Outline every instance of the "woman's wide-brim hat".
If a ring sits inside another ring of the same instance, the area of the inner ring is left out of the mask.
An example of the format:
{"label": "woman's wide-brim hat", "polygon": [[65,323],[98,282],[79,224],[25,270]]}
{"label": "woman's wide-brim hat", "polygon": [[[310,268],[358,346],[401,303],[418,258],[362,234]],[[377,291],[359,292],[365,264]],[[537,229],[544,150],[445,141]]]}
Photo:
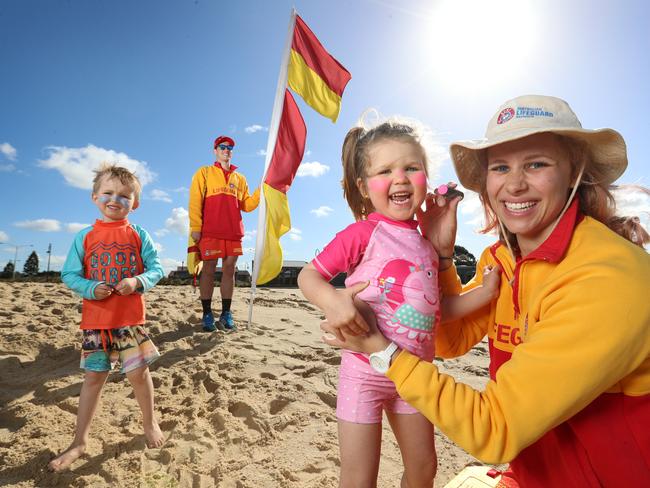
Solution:
{"label": "woman's wide-brim hat", "polygon": [[549,132],[583,141],[589,152],[588,164],[596,165],[601,176],[600,184],[609,185],[621,176],[627,167],[627,157],[625,140],[617,131],[608,128],[591,130],[583,128],[576,115],[565,101],[555,97],[535,95],[524,95],[508,101],[501,106],[488,124],[484,138],[477,140],[458,141],[451,144],[450,149],[451,157],[461,184],[468,189],[479,192],[484,178],[485,150],[496,145],[526,137],[535,134]]}

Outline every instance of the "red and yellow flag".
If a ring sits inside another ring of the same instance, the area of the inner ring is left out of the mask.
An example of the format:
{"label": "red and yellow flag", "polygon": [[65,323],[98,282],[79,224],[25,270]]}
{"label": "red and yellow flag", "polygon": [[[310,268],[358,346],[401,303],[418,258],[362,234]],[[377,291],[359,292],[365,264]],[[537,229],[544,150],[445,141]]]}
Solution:
{"label": "red and yellow flag", "polygon": [[[339,114],[343,90],[351,78],[350,73],[324,49],[320,42],[299,16],[295,15],[295,20],[288,59],[286,84],[279,85],[284,87],[284,102],[272,156],[267,169],[263,183],[265,210],[263,237],[259,235],[256,249],[255,262],[259,264],[256,284],[263,284],[275,278],[282,270],[283,256],[279,238],[291,229],[291,223],[287,193],[292,183],[303,157],[306,137],[306,127],[297,105],[286,85],[299,95],[316,111],[335,122]],[[276,104],[279,99],[279,91],[276,95]],[[261,210],[260,215],[260,225],[263,219]]]}
{"label": "red and yellow flag", "polygon": [[279,240],[281,236],[288,232],[291,228],[290,212],[286,193],[293,181],[303,156],[306,138],[306,127],[298,107],[289,90],[285,90],[285,96],[283,110],[278,132],[278,137],[270,164],[263,183],[264,198],[266,203],[266,232],[265,245],[260,260],[261,264],[257,284],[265,283],[276,277],[281,271],[283,259],[283,255]]}
{"label": "red and yellow flag", "polygon": [[339,115],[342,95],[347,84],[351,78],[351,74],[333,57],[327,52],[313,33],[300,17],[296,15],[288,72],[288,85],[308,104],[319,113],[335,122]]}

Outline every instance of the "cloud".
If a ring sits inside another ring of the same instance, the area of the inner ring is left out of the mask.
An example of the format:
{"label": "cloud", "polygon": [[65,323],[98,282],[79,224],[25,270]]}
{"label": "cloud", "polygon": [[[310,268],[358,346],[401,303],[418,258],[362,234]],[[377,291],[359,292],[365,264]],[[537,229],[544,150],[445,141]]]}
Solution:
{"label": "cloud", "polygon": [[256,155],[261,156],[266,156],[267,152],[265,151],[267,150],[261,149],[256,152]]}
{"label": "cloud", "polygon": [[171,203],[172,201],[168,193],[162,190],[158,189],[155,189],[151,190],[150,195],[151,199],[164,202]]}
{"label": "cloud", "polygon": [[291,240],[298,241],[302,240],[302,232],[300,229],[292,227],[288,233],[287,234],[287,235]]}
{"label": "cloud", "polygon": [[3,231],[0,231],[0,243],[8,242],[9,240],[9,238],[8,234]]}
{"label": "cloud", "polygon": [[24,228],[36,231],[47,232],[55,232],[61,230],[61,225],[58,220],[50,219],[38,219],[34,220],[30,220],[18,222],[14,223],[15,227]]}
{"label": "cloud", "polygon": [[89,226],[91,224],[79,223],[74,222],[72,223],[68,223],[64,224],[64,228],[66,232],[72,233],[76,233],[85,228]]}
{"label": "cloud", "polygon": [[459,205],[460,214],[468,217],[464,221],[465,224],[471,226],[477,230],[483,228],[485,224],[484,214],[482,205],[477,194],[463,188],[459,188],[464,192],[465,196]]}
{"label": "cloud", "polygon": [[299,167],[297,173],[297,177],[306,177],[304,176],[318,177],[324,174],[329,171],[330,167],[326,165],[316,161],[312,162],[303,162]]}
{"label": "cloud", "polygon": [[[50,270],[60,270],[65,262],[67,255],[51,255],[50,260]],[[41,261],[39,255],[39,266],[42,272],[47,270],[47,256]]]}
{"label": "cloud", "polygon": [[252,230],[250,231],[245,231],[244,234],[242,241],[247,241],[254,240],[256,237],[257,232],[256,230]]}
{"label": "cloud", "polygon": [[160,261],[166,276],[170,272],[175,270],[183,264],[183,262],[172,258],[161,258]]}
{"label": "cloud", "polygon": [[612,193],[616,202],[616,214],[620,216],[635,216],[639,217],[643,226],[650,231],[650,196],[641,190],[637,190],[632,186],[627,186],[617,190],[613,190]]}
{"label": "cloud", "polygon": [[327,206],[320,206],[320,207],[310,210],[310,213],[312,213],[316,215],[316,217],[325,217],[329,215],[333,210],[333,209]]}
{"label": "cloud", "polygon": [[244,128],[245,132],[251,134],[260,131],[268,131],[268,127],[266,127],[256,124]]}
{"label": "cloud", "polygon": [[1,154],[6,158],[12,161],[15,161],[17,156],[17,150],[10,144],[6,142],[1,144],[0,145],[0,154]]}
{"label": "cloud", "polygon": [[86,147],[74,148],[51,146],[46,149],[49,153],[47,158],[39,161],[39,166],[59,171],[69,185],[78,188],[88,190],[92,189],[92,181],[94,177],[93,170],[97,169],[103,162],[114,163],[127,168],[136,174],[143,186],[154,180],[156,174],[149,169],[146,162],[133,159],[126,154],[88,144]]}
{"label": "cloud", "polygon": [[12,172],[16,170],[16,166],[12,164],[0,164],[0,172]]}
{"label": "cloud", "polygon": [[155,235],[159,237],[163,236],[171,232],[184,236],[186,236],[189,230],[189,215],[186,209],[182,207],[177,207],[172,209],[171,214],[172,215],[165,220],[165,228],[155,232]]}
{"label": "cloud", "polygon": [[164,251],[164,247],[161,243],[157,242],[154,242],[153,245],[156,250],[159,254],[163,252]]}

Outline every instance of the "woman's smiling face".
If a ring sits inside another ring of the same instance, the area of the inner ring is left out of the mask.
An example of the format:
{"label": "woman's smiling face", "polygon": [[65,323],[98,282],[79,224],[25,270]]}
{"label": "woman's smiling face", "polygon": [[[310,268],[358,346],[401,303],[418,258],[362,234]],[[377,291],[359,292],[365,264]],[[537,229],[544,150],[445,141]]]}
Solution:
{"label": "woman's smiling face", "polygon": [[490,204],[498,218],[509,231],[516,235],[522,255],[527,255],[539,246],[551,233],[556,220],[565,206],[572,181],[572,167],[566,150],[556,135],[549,133],[541,133],[494,146],[487,150],[487,166],[486,189]]}

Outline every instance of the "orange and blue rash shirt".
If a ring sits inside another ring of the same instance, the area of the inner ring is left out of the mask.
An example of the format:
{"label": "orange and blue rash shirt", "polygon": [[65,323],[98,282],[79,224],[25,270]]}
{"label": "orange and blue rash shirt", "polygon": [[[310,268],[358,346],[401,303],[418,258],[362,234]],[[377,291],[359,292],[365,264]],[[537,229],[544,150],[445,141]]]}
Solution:
{"label": "orange and blue rash shirt", "polygon": [[[476,270],[499,264],[503,269],[499,299],[458,321],[442,324],[437,330],[436,353],[442,357],[455,357],[466,353],[487,334],[490,353],[490,380],[482,392],[438,372],[436,367],[402,351],[386,374],[396,383],[399,394],[418,409],[469,454],[493,464],[509,462],[520,487],[583,486],[650,486],[650,302],[648,295],[650,256],[642,249],[619,236],[598,221],[580,214],[574,202],[547,240],[531,254],[514,262],[505,246],[498,244],[483,251]],[[453,267],[439,274],[444,294],[458,294],[461,289]],[[481,272],[464,290],[482,284]]]}
{"label": "orange and blue rash shirt", "polygon": [[[141,324],[145,323],[145,310],[143,294],[154,286],[163,276],[163,270],[151,237],[145,230],[125,220],[113,222],[96,221],[94,225],[84,228],[76,235],[67,257],[61,273],[62,281],[72,290],[83,297],[81,329],[110,329]],[[115,285],[126,277],[135,277],[140,285],[135,293],[123,296],[115,293],[102,300],[97,300],[94,293],[96,287],[101,283]]]}
{"label": "orange and blue rash shirt", "polygon": [[241,212],[251,212],[258,206],[260,198],[259,188],[250,196],[246,179],[243,175],[235,171],[237,167],[231,164],[230,171],[225,171],[218,162],[211,166],[203,166],[194,175],[190,187],[189,210],[190,232],[201,232],[202,237],[239,241],[244,236],[244,229]]}

